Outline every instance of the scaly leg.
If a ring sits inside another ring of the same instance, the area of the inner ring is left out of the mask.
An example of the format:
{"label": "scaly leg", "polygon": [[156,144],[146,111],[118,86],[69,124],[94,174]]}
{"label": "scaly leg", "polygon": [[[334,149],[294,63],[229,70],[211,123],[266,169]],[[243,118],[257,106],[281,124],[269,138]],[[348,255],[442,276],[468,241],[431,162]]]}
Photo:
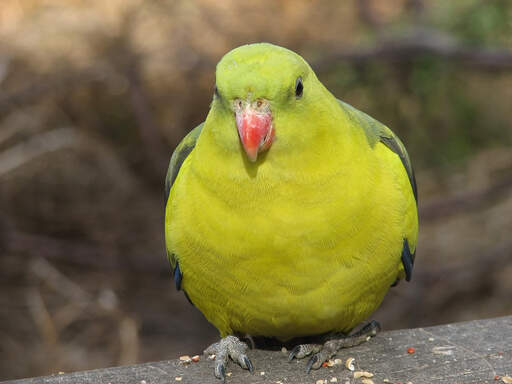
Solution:
{"label": "scaly leg", "polygon": [[307,363],[306,370],[308,374],[311,369],[317,369],[326,361],[335,355],[340,349],[352,347],[361,344],[377,334],[380,330],[380,324],[376,321],[373,320],[357,332],[348,336],[339,335],[339,334],[331,336],[324,344],[302,344],[295,347],[289,354],[289,361],[293,360],[293,358],[301,359],[313,353],[314,354]]}
{"label": "scaly leg", "polygon": [[218,342],[213,344],[206,349],[203,353],[209,355],[216,354],[216,359],[214,373],[217,378],[225,382],[226,372],[226,366],[229,358],[238,363],[242,368],[247,369],[252,373],[254,369],[251,362],[246,354],[248,347],[245,343],[241,342],[236,336],[228,336],[223,338]]}

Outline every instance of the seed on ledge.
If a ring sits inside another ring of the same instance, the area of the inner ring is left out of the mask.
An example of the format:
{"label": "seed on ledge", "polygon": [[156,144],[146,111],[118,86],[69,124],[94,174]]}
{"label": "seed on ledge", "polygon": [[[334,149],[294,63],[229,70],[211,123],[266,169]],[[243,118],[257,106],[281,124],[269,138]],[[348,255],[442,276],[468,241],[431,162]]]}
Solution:
{"label": "seed on ledge", "polygon": [[355,371],[353,375],[356,379],[361,377],[370,378],[374,376],[373,373],[372,373],[365,371]]}
{"label": "seed on ledge", "polygon": [[189,355],[182,355],[184,356],[180,356],[179,359],[182,363],[187,364],[191,362],[192,360]]}
{"label": "seed on ledge", "polygon": [[348,370],[353,371],[355,370],[354,364],[355,358],[351,357],[347,359],[345,365]]}

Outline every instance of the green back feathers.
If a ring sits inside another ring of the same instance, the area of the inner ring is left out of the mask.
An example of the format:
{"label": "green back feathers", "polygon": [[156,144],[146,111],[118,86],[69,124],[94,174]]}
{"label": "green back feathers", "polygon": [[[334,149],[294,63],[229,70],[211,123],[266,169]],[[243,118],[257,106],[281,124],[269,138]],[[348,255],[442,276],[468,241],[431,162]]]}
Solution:
{"label": "green back feathers", "polygon": [[171,157],[165,181],[165,203],[167,203],[171,188],[177,176],[181,166],[187,157],[191,152],[194,148],[197,140],[202,130],[204,123],[202,123],[188,133],[186,137],[182,140],[176,148]]}
{"label": "green back feathers", "polygon": [[[204,123],[202,123],[187,134],[187,135],[176,148],[171,157],[165,181],[165,205],[167,205],[171,189],[177,177],[182,164],[195,147],[198,138],[202,130]],[[175,255],[169,251],[169,247],[166,247],[168,259],[174,274],[175,273],[177,264]],[[175,280],[178,287],[178,282],[175,275]]]}
{"label": "green back feathers", "polygon": [[358,110],[352,106],[338,99],[340,105],[350,120],[363,129],[369,145],[373,148],[378,142],[381,142],[400,157],[402,163],[407,173],[413,192],[414,196],[417,202],[417,189],[414,171],[405,147],[399,138],[388,128],[384,125],[363,112]]}

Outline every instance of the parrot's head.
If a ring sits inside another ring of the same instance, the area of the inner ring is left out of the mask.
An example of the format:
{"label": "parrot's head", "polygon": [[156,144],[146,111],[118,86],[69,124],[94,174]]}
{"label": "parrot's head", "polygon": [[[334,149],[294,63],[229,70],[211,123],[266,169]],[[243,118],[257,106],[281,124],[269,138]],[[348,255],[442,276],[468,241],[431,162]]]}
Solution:
{"label": "parrot's head", "polygon": [[[291,116],[300,120],[316,92],[315,88],[322,87],[311,68],[302,57],[287,49],[266,43],[261,43],[241,46],[227,53],[216,66],[216,82],[212,109],[220,112],[225,116],[229,116],[229,126],[238,131],[239,142],[249,160],[255,163],[259,154],[269,149],[274,142],[285,143],[293,136],[298,137],[298,133],[280,122],[291,120],[283,116]],[[239,151],[240,144],[236,143]]]}

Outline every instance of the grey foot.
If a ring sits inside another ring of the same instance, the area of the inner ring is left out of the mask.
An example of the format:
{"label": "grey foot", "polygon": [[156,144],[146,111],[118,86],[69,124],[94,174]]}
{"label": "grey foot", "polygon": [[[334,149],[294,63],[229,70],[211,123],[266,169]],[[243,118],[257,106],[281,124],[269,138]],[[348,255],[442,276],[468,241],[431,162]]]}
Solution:
{"label": "grey foot", "polygon": [[289,354],[289,361],[293,360],[294,358],[301,359],[313,353],[314,353],[308,362],[306,368],[307,373],[309,373],[311,369],[317,369],[321,367],[322,363],[328,360],[336,354],[336,352],[343,348],[347,348],[355,346],[367,341],[381,330],[380,324],[376,321],[372,321],[360,330],[352,335],[346,336],[335,335],[323,344],[304,344],[296,346]]}
{"label": "grey foot", "polygon": [[236,336],[228,336],[223,338],[218,342],[211,345],[204,352],[204,354],[212,355],[212,354],[216,355],[214,373],[217,378],[225,382],[226,374],[226,368],[229,358],[238,363],[243,369],[247,369],[252,373],[254,370],[252,363],[246,354],[248,347],[245,343],[241,342]]}

